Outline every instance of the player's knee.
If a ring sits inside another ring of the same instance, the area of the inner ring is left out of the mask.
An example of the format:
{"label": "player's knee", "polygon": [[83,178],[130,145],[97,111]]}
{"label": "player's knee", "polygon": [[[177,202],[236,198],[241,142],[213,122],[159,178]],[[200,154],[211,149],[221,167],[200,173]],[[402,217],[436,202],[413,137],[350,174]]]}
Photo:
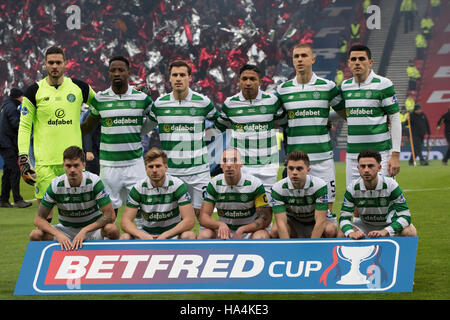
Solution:
{"label": "player's knee", "polygon": [[345,234],[342,232],[343,231],[339,229],[337,234],[337,238],[345,238]]}
{"label": "player's knee", "polygon": [[269,233],[267,231],[263,230],[259,230],[255,232],[252,235],[252,239],[269,239],[270,237]]}
{"label": "player's knee", "polygon": [[200,231],[197,237],[197,239],[210,239],[215,238],[215,232],[213,230],[204,228]]}
{"label": "player's knee", "polygon": [[29,236],[30,241],[41,241],[43,240],[44,232],[38,229],[34,229],[36,230],[32,230]]}
{"label": "player's knee", "polygon": [[187,231],[183,232],[180,236],[180,239],[188,239],[193,240],[191,239],[196,239],[196,234],[192,231]]}
{"label": "player's knee", "polygon": [[110,223],[110,224],[105,225],[103,229],[104,237],[106,237],[109,239],[114,240],[119,239],[120,235],[120,232],[118,227],[114,224]]}
{"label": "player's knee", "polygon": [[124,233],[120,235],[119,240],[131,240],[133,239],[131,235],[127,233]]}
{"label": "player's knee", "polygon": [[327,223],[325,227],[324,234],[323,234],[325,238],[336,238],[338,234],[338,229],[336,224],[332,223]]}

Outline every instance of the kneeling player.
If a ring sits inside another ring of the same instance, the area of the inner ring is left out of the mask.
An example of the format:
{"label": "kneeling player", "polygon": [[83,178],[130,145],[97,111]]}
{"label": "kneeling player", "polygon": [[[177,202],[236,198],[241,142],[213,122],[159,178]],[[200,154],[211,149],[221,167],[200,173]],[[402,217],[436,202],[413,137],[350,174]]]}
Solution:
{"label": "kneeling player", "polygon": [[[271,209],[268,205],[264,186],[260,180],[253,176],[242,173],[241,170],[243,162],[239,153],[236,148],[229,148],[222,153],[221,166],[223,173],[213,178],[207,187],[206,192],[201,209],[199,219],[200,225],[204,227],[199,233],[198,239],[208,239],[212,238],[225,239],[239,239],[243,238],[262,239],[269,239],[269,234],[266,228],[270,225],[271,219]],[[215,220],[212,216],[215,205],[218,211],[219,221]]]}
{"label": "kneeling player", "polygon": [[[382,157],[379,152],[370,150],[364,150],[358,156],[358,163],[357,167],[360,175],[358,179],[349,184],[345,193],[339,220],[341,231],[339,235],[357,239],[368,237],[409,236],[417,236],[417,232],[415,228],[411,223],[411,218],[408,206],[401,189],[396,181],[392,178],[380,174]],[[358,209],[359,219],[352,219],[355,207]]]}
{"label": "kneeling player", "polygon": [[[84,170],[86,165],[84,152],[78,146],[71,146],[63,152],[63,167],[66,173],[53,179],[39,206],[34,222],[38,229],[33,230],[30,235],[30,240],[34,241],[45,240],[56,240],[60,243],[63,250],[69,250],[81,248],[83,240],[103,240],[105,236],[110,239],[118,239],[120,231],[114,223],[115,215],[109,196],[104,189],[103,183],[97,175]],[[55,204],[58,208],[60,224],[53,226],[46,220]]]}
{"label": "kneeling player", "polygon": [[[146,153],[144,160],[147,177],[133,186],[129,194],[125,209],[123,215],[121,226],[124,232],[119,239],[125,240],[132,239],[172,239],[176,238],[185,239],[195,239],[196,235],[192,230],[195,223],[195,216],[188,191],[187,187],[181,180],[166,173],[168,169],[168,159],[165,152],[154,147]],[[138,228],[133,222],[139,212],[141,216],[140,224],[142,228]]]}
{"label": "kneeling player", "polygon": [[336,219],[327,217],[328,205],[328,196],[327,183],[323,180],[317,177],[310,175],[309,158],[305,152],[301,151],[293,151],[287,155],[287,169],[288,177],[277,182],[272,188],[272,208],[275,215],[276,223],[276,230],[278,238],[333,238],[337,236],[337,224]]}

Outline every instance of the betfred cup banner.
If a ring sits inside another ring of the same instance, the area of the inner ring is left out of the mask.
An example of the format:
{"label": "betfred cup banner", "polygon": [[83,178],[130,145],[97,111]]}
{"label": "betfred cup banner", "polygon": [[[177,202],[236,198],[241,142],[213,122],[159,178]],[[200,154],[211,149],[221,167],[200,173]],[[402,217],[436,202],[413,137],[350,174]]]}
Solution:
{"label": "betfred cup banner", "polygon": [[14,295],[136,293],[179,292],[412,292],[417,245],[417,237],[399,237],[356,240],[342,239],[240,240],[212,240],[118,241],[85,241],[81,250],[63,251],[57,242],[29,242],[15,290]]}

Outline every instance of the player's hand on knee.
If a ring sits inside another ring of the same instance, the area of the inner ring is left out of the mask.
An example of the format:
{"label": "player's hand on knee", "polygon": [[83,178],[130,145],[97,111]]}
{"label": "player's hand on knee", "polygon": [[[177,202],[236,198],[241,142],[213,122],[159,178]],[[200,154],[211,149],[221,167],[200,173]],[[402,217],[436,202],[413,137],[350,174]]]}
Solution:
{"label": "player's hand on knee", "polygon": [[217,238],[220,239],[229,239],[230,237],[230,231],[228,227],[225,223],[221,223],[219,228],[217,230]]}
{"label": "player's hand on knee", "polygon": [[71,250],[72,248],[72,244],[69,238],[63,234],[61,233],[60,233],[56,235],[56,240],[60,243],[61,247],[61,250]]}

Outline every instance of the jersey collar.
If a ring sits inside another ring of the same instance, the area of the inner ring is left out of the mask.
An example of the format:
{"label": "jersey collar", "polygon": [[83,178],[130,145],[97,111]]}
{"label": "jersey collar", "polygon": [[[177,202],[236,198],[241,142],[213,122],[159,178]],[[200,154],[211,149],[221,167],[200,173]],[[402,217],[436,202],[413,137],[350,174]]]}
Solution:
{"label": "jersey collar", "polygon": [[[258,89],[258,92],[256,98],[252,100],[254,101],[258,101],[262,99],[262,91],[259,87]],[[249,99],[246,99],[243,95],[242,91],[240,91],[238,95],[240,101],[249,101]]]}
{"label": "jersey collar", "polygon": [[[188,93],[185,99],[180,101],[190,101],[192,97],[193,93],[194,92],[190,89],[192,88],[188,88]],[[170,97],[171,101],[178,101],[178,99],[175,99],[173,92],[174,91],[170,92]]]}
{"label": "jersey collar", "polygon": [[110,95],[117,96],[126,96],[131,95],[133,88],[129,85],[128,84],[128,88],[126,93],[122,94],[117,94],[113,91],[112,86],[108,89],[110,94]]}
{"label": "jersey collar", "polygon": [[295,86],[308,85],[314,85],[317,80],[317,76],[313,71],[312,76],[309,82],[305,84],[302,84],[298,83],[296,75],[295,77],[294,77],[292,81]]}
{"label": "jersey collar", "polygon": [[162,186],[158,187],[154,187],[151,182],[150,178],[147,175],[146,181],[147,179],[147,184],[149,189],[163,188],[167,188],[169,186],[170,174],[169,176],[166,172],[165,180]]}
{"label": "jersey collar", "polygon": [[287,177],[288,187],[289,189],[294,190],[305,190],[309,188],[311,184],[311,178],[309,174],[306,177],[306,179],[304,187],[301,189],[299,189],[295,188],[289,176]]}
{"label": "jersey collar", "polygon": [[[378,173],[378,179],[377,184],[375,188],[375,190],[381,190],[383,186],[384,180],[384,176],[380,173]],[[366,187],[362,178],[360,178],[361,180],[360,186],[360,190],[362,190],[367,191]]]}
{"label": "jersey collar", "polygon": [[68,179],[67,174],[64,174],[64,186],[66,189],[73,188],[78,188],[86,186],[86,171],[83,171],[82,176],[82,180],[80,186],[76,187],[72,187],[69,182]]}

